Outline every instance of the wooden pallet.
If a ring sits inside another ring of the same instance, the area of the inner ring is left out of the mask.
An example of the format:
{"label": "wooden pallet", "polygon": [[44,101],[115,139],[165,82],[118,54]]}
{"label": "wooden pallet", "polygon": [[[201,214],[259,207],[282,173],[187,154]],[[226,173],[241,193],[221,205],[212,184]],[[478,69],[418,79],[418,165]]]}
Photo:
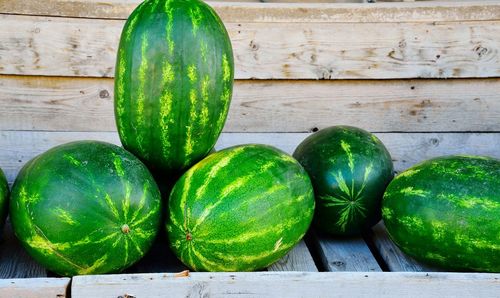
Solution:
{"label": "wooden pallet", "polygon": [[[336,124],[356,125],[373,132],[384,142],[392,155],[396,170],[401,171],[424,159],[447,154],[480,154],[500,158],[500,5],[497,1],[463,1],[359,4],[297,3],[250,3],[256,0],[246,0],[242,3],[212,2],[229,31],[235,53],[236,77],[233,100],[225,129],[217,144],[218,149],[241,143],[263,143],[273,145],[290,153],[312,131]],[[119,275],[91,276],[59,279],[35,263],[23,250],[7,225],[0,249],[0,297],[86,297],[243,296],[332,297],[337,296],[500,297],[500,275],[480,273],[449,273],[418,263],[404,255],[388,238],[383,225],[379,224],[363,237],[338,239],[311,232],[291,253],[265,271],[250,273],[202,273],[176,274],[186,269],[169,251],[164,238],[160,237],[145,258]],[[0,0],[0,164],[11,184],[22,166],[31,158],[56,145],[79,139],[94,139],[119,144],[113,114],[113,78],[117,43],[124,21],[140,0],[43,0]]]}

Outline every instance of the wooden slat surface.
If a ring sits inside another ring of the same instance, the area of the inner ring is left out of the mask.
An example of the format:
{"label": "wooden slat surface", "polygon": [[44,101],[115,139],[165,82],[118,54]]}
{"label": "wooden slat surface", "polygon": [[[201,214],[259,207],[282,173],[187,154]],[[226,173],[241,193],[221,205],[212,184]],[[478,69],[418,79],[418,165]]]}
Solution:
{"label": "wooden slat surface", "polygon": [[389,271],[394,272],[427,272],[444,271],[436,267],[432,267],[421,263],[406,255],[391,241],[382,222],[373,227],[372,232],[368,234],[368,236],[374,245],[383,260]]}
{"label": "wooden slat surface", "polygon": [[[376,133],[391,153],[396,170],[400,171],[422,160],[433,157],[452,154],[479,154],[500,158],[500,133]],[[117,134],[113,132],[47,132],[25,131],[0,131],[0,166],[4,171],[9,181],[12,182],[19,169],[30,159],[54,146],[71,141],[86,139],[94,139],[119,144],[119,140]],[[261,143],[275,146],[287,152],[292,153],[300,142],[310,134],[304,133],[223,133],[215,148],[220,149],[239,144],[250,143]]]}
{"label": "wooden slat surface", "polygon": [[289,271],[312,272],[318,272],[318,270],[311,255],[308,248],[303,240],[302,240],[285,256],[280,260],[269,267],[268,266],[268,271]]}
{"label": "wooden slat surface", "polygon": [[0,279],[0,297],[17,298],[45,298],[49,297],[56,298],[62,298],[67,297],[67,292],[70,282],[70,278],[27,278],[23,279]]}
{"label": "wooden slat surface", "polygon": [[350,272],[322,273],[262,272],[258,273],[192,273],[187,277],[176,277],[172,274],[108,275],[102,276],[78,276],[72,279],[72,298],[103,297],[116,297],[130,295],[137,297],[163,297],[167,295],[173,297],[280,297],[284,296],[289,297],[495,297],[500,291],[500,281],[496,274],[471,274],[463,273],[459,274],[443,273],[391,273],[387,272],[367,273]]}
{"label": "wooden slat surface", "polygon": [[[424,23],[380,23],[375,26],[371,23],[326,23],[319,25],[314,23],[291,20],[283,23],[251,22],[226,23],[234,49],[236,79],[358,79],[495,77],[500,76],[500,38],[500,21]],[[118,20],[0,15],[0,26],[5,29],[0,32],[0,74],[62,76],[113,77],[118,40],[124,21]]]}
{"label": "wooden slat surface", "polygon": [[[446,2],[435,2],[391,3],[363,4],[315,3],[316,2],[336,2],[327,0],[308,1],[286,0],[297,3],[239,3],[209,2],[225,22],[316,22],[365,22],[369,23],[390,22],[415,22],[499,20],[500,6],[497,1],[468,1],[464,3],[454,0]],[[0,12],[6,14],[20,14],[31,15],[115,19],[125,19],[142,0],[55,0],[36,1],[28,0],[5,0],[0,2]],[[240,2],[286,2],[282,0],[246,0]],[[356,0],[347,0],[352,3]]]}
{"label": "wooden slat surface", "polygon": [[[16,238],[12,230],[10,222],[8,220],[3,231],[3,236],[0,245],[0,279],[25,278],[34,278],[47,277],[47,271],[39,264],[32,259],[27,253]],[[2,297],[1,290],[0,291],[0,297]]]}
{"label": "wooden slat surface", "polygon": [[[371,131],[500,131],[500,78],[488,79],[424,80],[356,80],[300,81],[238,80],[235,84],[233,99],[224,132],[307,132],[315,127],[319,129],[336,124],[355,124]],[[0,130],[95,131],[116,131],[113,108],[113,79],[11,76],[0,76]]]}
{"label": "wooden slat surface", "polygon": [[313,237],[313,241],[317,241],[317,245],[319,250],[319,255],[324,267],[327,271],[338,272],[378,272],[382,270],[369,248],[362,237],[335,237],[317,232]]}

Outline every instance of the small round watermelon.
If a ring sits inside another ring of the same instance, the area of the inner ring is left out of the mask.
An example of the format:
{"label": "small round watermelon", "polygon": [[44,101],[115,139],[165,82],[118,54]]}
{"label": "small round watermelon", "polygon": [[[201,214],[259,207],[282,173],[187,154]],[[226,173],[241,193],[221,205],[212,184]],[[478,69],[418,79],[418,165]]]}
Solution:
{"label": "small round watermelon", "polygon": [[264,268],[277,261],[295,246],[305,234],[311,222],[314,211],[314,197],[311,183],[307,174],[297,161],[287,154],[275,148],[264,145],[241,145],[216,152],[199,162],[185,173],[175,185],[170,196],[168,221],[166,226],[171,248],[184,264],[197,271],[250,271]]}
{"label": "small round watermelon", "polygon": [[389,185],[383,199],[383,218],[390,238],[400,247],[403,252],[420,261],[449,270],[468,271],[500,272],[500,160],[481,156],[446,156],[425,161],[399,174]]}
{"label": "small round watermelon", "polygon": [[15,234],[32,257],[48,269],[60,275],[67,276],[87,274],[96,274],[121,271],[138,260],[147,252],[158,231],[160,222],[161,200],[158,188],[147,168],[132,154],[115,145],[96,141],[79,141],[58,146],[34,158],[24,166],[13,185],[10,208],[11,220]]}
{"label": "small round watermelon", "polygon": [[393,166],[390,154],[380,140],[372,134],[359,128],[347,126],[336,126],[327,128],[315,133],[307,138],[298,146],[293,155],[308,172],[314,187],[316,203],[316,212],[313,223],[321,230],[334,235],[355,235],[372,226],[381,219],[381,201],[386,187],[393,177]]}
{"label": "small round watermelon", "polygon": [[7,181],[2,169],[0,169],[0,231],[4,224],[7,216],[8,210],[8,205],[9,189]]}

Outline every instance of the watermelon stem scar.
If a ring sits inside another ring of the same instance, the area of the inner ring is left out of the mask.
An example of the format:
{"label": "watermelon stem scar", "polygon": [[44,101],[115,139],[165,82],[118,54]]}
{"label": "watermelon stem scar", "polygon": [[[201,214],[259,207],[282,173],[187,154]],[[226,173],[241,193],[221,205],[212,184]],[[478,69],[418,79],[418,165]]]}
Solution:
{"label": "watermelon stem scar", "polygon": [[186,240],[189,241],[193,240],[192,239],[192,236],[190,232],[187,232],[186,236]]}
{"label": "watermelon stem scar", "polygon": [[127,224],[123,224],[125,225],[122,225],[121,230],[124,234],[128,234],[130,231],[130,229],[128,225]]}

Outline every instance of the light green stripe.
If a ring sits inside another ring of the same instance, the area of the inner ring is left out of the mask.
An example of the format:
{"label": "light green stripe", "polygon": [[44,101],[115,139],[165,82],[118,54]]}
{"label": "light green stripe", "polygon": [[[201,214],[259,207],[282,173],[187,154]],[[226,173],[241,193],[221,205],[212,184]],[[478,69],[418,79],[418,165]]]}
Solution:
{"label": "light green stripe", "polygon": [[63,222],[70,225],[74,225],[76,223],[69,212],[61,208],[56,208],[55,211],[56,216]]}
{"label": "light green stripe", "polygon": [[146,151],[143,144],[144,140],[143,130],[142,128],[146,125],[146,121],[144,117],[144,113],[146,97],[146,83],[148,79],[148,61],[147,54],[148,44],[147,35],[145,32],[142,37],[141,50],[141,61],[138,72],[139,72],[137,77],[138,81],[138,86],[137,91],[138,93],[136,101],[136,112],[137,114],[136,119],[137,125],[136,123],[137,133],[136,138],[140,152],[146,157],[149,155]]}
{"label": "light green stripe", "polygon": [[197,32],[199,29],[200,24],[203,18],[203,15],[201,11],[199,6],[195,6],[191,8],[190,7],[189,14],[191,19],[192,25],[192,31],[194,36],[196,36]]}
{"label": "light green stripe", "polygon": [[119,220],[120,218],[119,214],[118,209],[112,200],[109,194],[107,192],[104,197],[107,207],[108,206],[116,220]]}
{"label": "light green stripe", "polygon": [[223,80],[223,81],[227,83],[228,82],[231,80],[231,69],[229,64],[228,59],[226,54],[223,54],[222,61]]}
{"label": "light green stripe", "polygon": [[167,43],[170,55],[173,55],[174,51],[175,44],[173,40],[172,41],[173,21],[174,18],[173,13],[173,9],[172,5],[174,1],[175,0],[167,0],[165,4],[165,11],[167,14],[167,26],[166,30],[167,34]]}
{"label": "light green stripe", "polygon": [[201,125],[203,127],[207,127],[209,123],[209,94],[208,90],[209,86],[210,78],[207,74],[203,79],[201,83],[201,87],[202,105],[201,115],[199,116]]}
{"label": "light green stripe", "polygon": [[126,181],[125,184],[125,197],[123,201],[122,200],[123,219],[126,224],[128,221],[130,206],[131,192],[132,188],[130,184],[130,182]]}
{"label": "light green stripe", "polygon": [[184,165],[188,165],[190,162],[190,156],[193,152],[193,146],[194,144],[192,139],[193,129],[193,123],[196,123],[197,121],[198,116],[196,110],[197,96],[197,92],[195,89],[191,89],[190,92],[189,96],[190,106],[190,117],[188,122],[191,123],[187,126],[186,133],[186,141],[184,146],[184,150],[186,158],[185,163]]}
{"label": "light green stripe", "polygon": [[104,255],[93,263],[92,265],[84,269],[78,270],[78,272],[80,275],[84,275],[89,274],[94,272],[101,267],[106,264],[107,258],[108,260],[108,255],[106,254]]}
{"label": "light green stripe", "polygon": [[118,73],[116,85],[116,108],[117,118],[116,116],[118,130],[123,143],[127,144],[127,134],[124,127],[123,119],[125,112],[125,78],[126,66],[124,49],[122,47],[119,51],[118,69]]}
{"label": "light green stripe", "polygon": [[170,85],[174,80],[175,77],[172,65],[167,61],[165,61],[163,67],[162,74],[163,88],[165,89],[160,99],[160,127],[161,131],[162,153],[167,161],[170,155],[170,151],[171,145],[169,138],[169,127],[174,121],[170,114],[171,114],[173,102],[173,95],[170,89]]}
{"label": "light green stripe", "polygon": [[151,184],[147,179],[144,184],[142,194],[140,199],[139,204],[135,210],[130,220],[131,224],[134,223],[137,218],[144,207],[148,196],[151,185]]}
{"label": "light green stripe", "polygon": [[348,162],[349,168],[350,168],[352,173],[354,172],[354,158],[352,153],[350,144],[349,144],[343,140],[341,140],[341,146],[342,148],[345,152],[348,158]]}
{"label": "light green stripe", "polygon": [[186,207],[187,197],[188,193],[190,190],[192,177],[194,173],[195,172],[193,168],[192,169],[188,171],[185,175],[182,192],[180,203],[179,205],[181,210],[183,211],[184,217],[184,231],[188,231],[188,220],[189,220],[186,215],[187,210]]}

